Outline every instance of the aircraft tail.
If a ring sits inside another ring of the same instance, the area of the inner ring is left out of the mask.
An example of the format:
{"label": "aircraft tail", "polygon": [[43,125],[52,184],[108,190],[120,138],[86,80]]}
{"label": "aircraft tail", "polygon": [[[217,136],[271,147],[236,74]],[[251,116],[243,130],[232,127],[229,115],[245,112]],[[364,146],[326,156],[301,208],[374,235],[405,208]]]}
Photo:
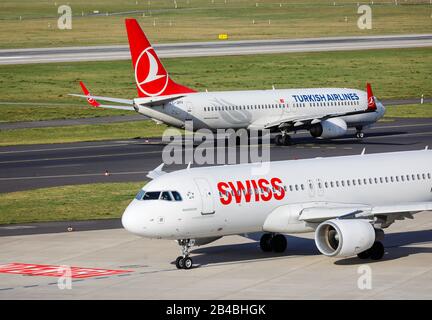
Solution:
{"label": "aircraft tail", "polygon": [[375,100],[370,83],[367,83],[366,87],[367,91],[367,96],[368,106],[367,110],[370,111],[375,111],[377,110],[377,106],[376,105]]}
{"label": "aircraft tail", "polygon": [[185,87],[174,82],[169,76],[166,70],[162,64],[155,51],[152,47],[144,33],[135,19],[127,19],[125,21],[132,60],[137,88],[139,97],[151,97],[193,93],[195,90]]}

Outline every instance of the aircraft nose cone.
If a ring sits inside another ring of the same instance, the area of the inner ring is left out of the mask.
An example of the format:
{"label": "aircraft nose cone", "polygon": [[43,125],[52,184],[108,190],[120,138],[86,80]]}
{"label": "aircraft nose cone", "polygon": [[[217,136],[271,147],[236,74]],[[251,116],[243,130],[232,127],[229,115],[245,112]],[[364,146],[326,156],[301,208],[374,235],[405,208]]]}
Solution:
{"label": "aircraft nose cone", "polygon": [[139,234],[140,229],[140,225],[138,217],[138,213],[134,205],[130,204],[126,209],[123,214],[121,220],[124,229],[130,232],[135,234]]}

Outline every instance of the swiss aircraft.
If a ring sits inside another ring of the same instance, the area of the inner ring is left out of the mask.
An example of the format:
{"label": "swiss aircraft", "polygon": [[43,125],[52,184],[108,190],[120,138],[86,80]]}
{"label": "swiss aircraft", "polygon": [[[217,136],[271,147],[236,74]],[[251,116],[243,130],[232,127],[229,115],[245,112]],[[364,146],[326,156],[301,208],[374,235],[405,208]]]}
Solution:
{"label": "swiss aircraft", "polygon": [[[360,139],[364,137],[363,129],[371,126],[385,114],[385,107],[373,94],[370,84],[366,84],[366,91],[344,88],[275,89],[266,90],[199,92],[175,82],[170,77],[144,33],[135,19],[126,19],[126,26],[133,66],[138,97],[133,99],[124,99],[91,95],[82,81],[80,83],[84,94],[71,94],[75,96],[86,98],[91,106],[99,108],[106,108],[135,111],[159,123],[164,123],[174,127],[184,128],[187,121],[193,121],[193,130],[205,128],[212,130],[223,129],[269,130],[275,134],[275,145],[291,145],[290,134],[303,130],[308,130],[313,137],[329,139],[344,136],[350,127],[356,128],[356,136]],[[97,100],[117,104],[115,105],[102,105]]]}
{"label": "swiss aircraft", "polygon": [[356,255],[361,259],[379,260],[384,256],[385,249],[381,241],[384,236],[383,230],[398,220],[412,218],[415,213],[432,209],[432,152],[427,150],[402,152],[270,162],[268,173],[258,175],[252,174],[254,167],[261,164],[254,163],[226,166],[190,168],[169,173],[164,173],[162,165],[148,174],[153,180],[143,187],[123,213],[122,224],[126,230],[142,237],[177,240],[182,249],[182,255],[175,260],[178,269],[190,269],[193,264],[190,254],[191,247],[209,243],[227,235],[242,235],[264,231],[260,241],[260,248],[266,252],[284,252],[288,246],[285,234],[314,232],[316,246],[321,253],[330,257],[347,257]]}

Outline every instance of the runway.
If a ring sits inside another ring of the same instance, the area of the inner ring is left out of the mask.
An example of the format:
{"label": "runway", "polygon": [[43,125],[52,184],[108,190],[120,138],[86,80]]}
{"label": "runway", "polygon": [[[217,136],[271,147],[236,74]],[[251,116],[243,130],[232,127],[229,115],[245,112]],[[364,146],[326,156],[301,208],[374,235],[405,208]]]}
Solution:
{"label": "runway", "polygon": [[[398,221],[387,230],[383,243],[386,253],[383,260],[373,262],[352,258],[329,258],[319,254],[315,246],[312,233],[287,236],[288,248],[284,254],[262,253],[257,240],[260,234],[253,234],[246,238],[239,236],[225,237],[211,244],[193,249],[191,254],[195,264],[192,270],[177,270],[173,262],[181,251],[174,241],[143,239],[130,234],[122,229],[8,237],[0,237],[0,265],[19,263],[79,267],[88,272],[88,268],[98,268],[124,271],[122,274],[99,275],[72,279],[70,289],[60,289],[58,285],[59,278],[51,276],[0,273],[0,299],[199,299],[209,299],[213,301],[220,299],[382,299],[432,299],[432,221],[430,213],[417,213],[414,220]],[[370,287],[359,286],[366,272],[370,275]]]}
{"label": "runway", "polygon": [[[73,184],[81,184],[101,182],[140,181],[145,182],[147,173],[162,163],[162,151],[165,146],[158,137],[153,139],[136,139],[121,141],[111,141],[46,145],[35,145],[4,147],[0,147],[0,192],[7,192]],[[306,131],[293,136],[294,145],[285,147],[271,145],[270,151],[271,161],[294,159],[360,154],[364,148],[369,153],[424,149],[427,145],[432,147],[432,120],[427,119],[396,119],[378,123],[370,129],[365,130],[366,137],[361,141],[355,139],[353,129],[346,137],[330,140],[318,140],[311,137]],[[166,166],[163,170],[170,171],[185,168],[187,164]],[[106,170],[111,175],[105,176]]]}
{"label": "runway", "polygon": [[[160,44],[154,46],[158,54],[162,58],[211,56],[261,54],[272,53],[331,51],[361,50],[393,48],[411,48],[432,46],[432,34],[414,34],[410,35],[392,35],[348,37],[335,37],[292,39],[264,40],[224,41],[214,42],[195,42]],[[128,46],[120,45],[110,46],[67,47],[51,48],[13,49],[0,50],[0,65],[64,62],[128,60],[130,55]]]}

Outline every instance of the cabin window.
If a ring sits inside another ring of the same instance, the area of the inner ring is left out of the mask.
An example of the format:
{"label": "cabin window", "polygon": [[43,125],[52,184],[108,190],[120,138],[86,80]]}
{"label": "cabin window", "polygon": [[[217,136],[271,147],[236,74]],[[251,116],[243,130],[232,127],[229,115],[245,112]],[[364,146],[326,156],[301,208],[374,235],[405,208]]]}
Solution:
{"label": "cabin window", "polygon": [[171,201],[173,200],[171,195],[170,192],[166,191],[165,191],[161,193],[160,200]]}
{"label": "cabin window", "polygon": [[144,195],[142,200],[158,200],[161,192],[159,191],[155,191],[153,192],[146,192]]}
{"label": "cabin window", "polygon": [[350,180],[347,180],[347,186],[350,186]]}
{"label": "cabin window", "polygon": [[431,179],[431,174],[429,172],[427,175],[428,179]]}
{"label": "cabin window", "polygon": [[143,196],[144,196],[145,192],[144,190],[140,190],[136,196],[135,199],[138,200],[142,200]]}
{"label": "cabin window", "polygon": [[175,201],[182,201],[182,198],[180,194],[178,193],[180,192],[175,191],[171,191],[171,193]]}

